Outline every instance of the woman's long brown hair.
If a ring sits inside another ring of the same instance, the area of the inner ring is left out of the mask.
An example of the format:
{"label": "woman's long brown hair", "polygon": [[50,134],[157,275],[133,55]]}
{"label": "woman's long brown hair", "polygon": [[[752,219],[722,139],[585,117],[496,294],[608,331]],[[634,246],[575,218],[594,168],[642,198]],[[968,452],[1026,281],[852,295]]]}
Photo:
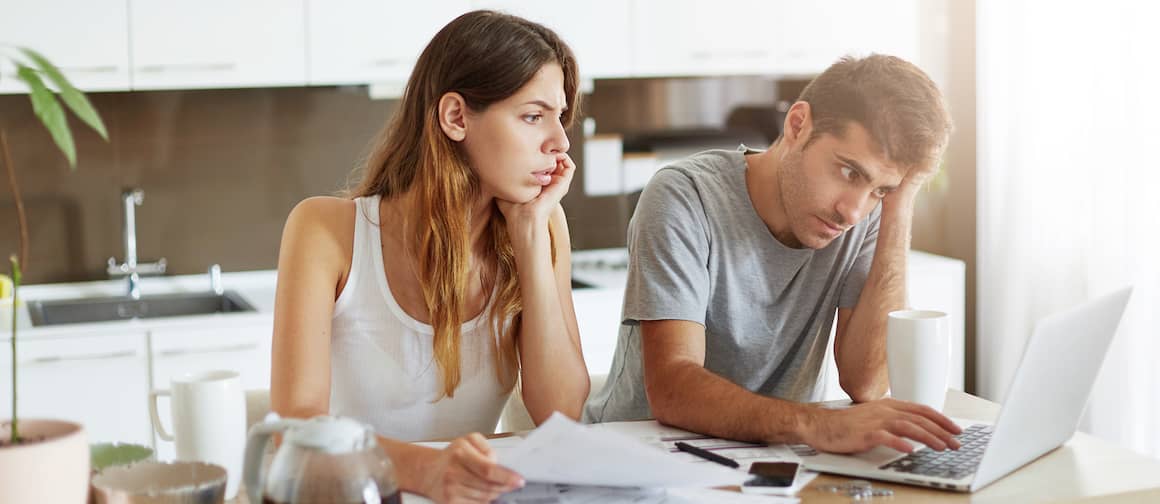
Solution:
{"label": "woman's long brown hair", "polygon": [[[411,205],[404,227],[404,235],[419,281],[434,334],[434,358],[442,373],[444,396],[452,397],[460,381],[460,330],[466,316],[465,296],[469,282],[469,258],[472,250],[469,235],[472,206],[479,196],[479,184],[459,146],[444,134],[438,121],[438,104],[442,96],[451,91],[461,95],[470,109],[477,112],[516,93],[546,64],[555,63],[562,67],[567,108],[562,119],[566,128],[577,114],[578,90],[577,64],[571,50],[552,30],[521,18],[491,11],[473,11],[458,17],[438,32],[420,55],[395,114],[376,141],[363,168],[365,175],[352,196],[380,195],[384,200],[408,194]],[[487,258],[496,268],[483,288],[492,295],[488,320],[499,382],[508,390],[514,385],[519,366],[516,340],[521,324],[523,308],[514,254],[503,216],[493,203],[483,237]]]}

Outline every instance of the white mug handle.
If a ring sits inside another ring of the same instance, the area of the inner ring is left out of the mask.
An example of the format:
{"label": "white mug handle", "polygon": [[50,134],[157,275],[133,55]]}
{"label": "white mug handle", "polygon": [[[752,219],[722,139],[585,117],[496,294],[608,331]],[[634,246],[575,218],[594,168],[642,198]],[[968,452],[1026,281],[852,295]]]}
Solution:
{"label": "white mug handle", "polygon": [[149,406],[153,428],[161,439],[165,441],[174,441],[174,436],[165,430],[158,413],[157,400],[160,396],[170,397],[172,408],[172,398],[171,391],[167,390],[155,390],[150,393]]}

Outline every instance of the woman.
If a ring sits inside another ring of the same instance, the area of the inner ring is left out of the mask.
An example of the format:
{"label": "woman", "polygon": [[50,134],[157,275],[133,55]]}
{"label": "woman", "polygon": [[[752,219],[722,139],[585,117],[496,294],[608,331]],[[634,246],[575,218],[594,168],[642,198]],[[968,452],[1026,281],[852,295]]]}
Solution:
{"label": "woman", "polygon": [[[479,10],[457,18],[436,34],[419,58],[394,117],[375,144],[353,199],[317,197],[302,201],[290,214],[282,237],[275,314],[271,401],[273,410],[284,416],[344,415],[373,425],[394,462],[402,489],[445,502],[487,502],[524,484],[520,476],[496,464],[494,455],[479,432],[491,432],[517,378],[531,419],[540,424],[555,410],[578,419],[589,387],[571,296],[569,234],[560,202],[575,172],[565,131],[575,113],[578,98],[576,62],[570,50],[551,30],[517,17]],[[406,441],[457,438],[443,451],[416,446]]]}

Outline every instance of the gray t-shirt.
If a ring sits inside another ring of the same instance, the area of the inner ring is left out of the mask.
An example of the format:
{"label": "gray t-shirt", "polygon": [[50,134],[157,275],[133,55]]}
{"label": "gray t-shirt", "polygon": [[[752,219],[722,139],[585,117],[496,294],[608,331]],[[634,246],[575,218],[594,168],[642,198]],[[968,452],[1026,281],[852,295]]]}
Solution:
{"label": "gray t-shirt", "polygon": [[788,248],[776,239],[758,216],[747,191],[745,153],[744,146],[736,151],[716,150],[699,153],[659,170],[643,191],[628,230],[630,260],[618,342],[606,386],[587,403],[584,413],[586,423],[652,418],[645,392],[639,320],[687,320],[705,325],[705,368],[755,393],[795,401],[820,400],[824,384],[819,378],[837,307],[854,307],[869,272],[879,227],[880,208],[821,250]]}

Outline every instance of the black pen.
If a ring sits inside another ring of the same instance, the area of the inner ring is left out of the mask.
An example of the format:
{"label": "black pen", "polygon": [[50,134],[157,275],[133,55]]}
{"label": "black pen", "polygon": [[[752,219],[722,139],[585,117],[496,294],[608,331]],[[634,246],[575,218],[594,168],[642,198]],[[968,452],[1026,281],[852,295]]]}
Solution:
{"label": "black pen", "polygon": [[694,455],[701,458],[727,466],[733,468],[739,468],[739,463],[727,457],[722,456],[701,448],[682,442],[676,442],[675,444],[678,450]]}

